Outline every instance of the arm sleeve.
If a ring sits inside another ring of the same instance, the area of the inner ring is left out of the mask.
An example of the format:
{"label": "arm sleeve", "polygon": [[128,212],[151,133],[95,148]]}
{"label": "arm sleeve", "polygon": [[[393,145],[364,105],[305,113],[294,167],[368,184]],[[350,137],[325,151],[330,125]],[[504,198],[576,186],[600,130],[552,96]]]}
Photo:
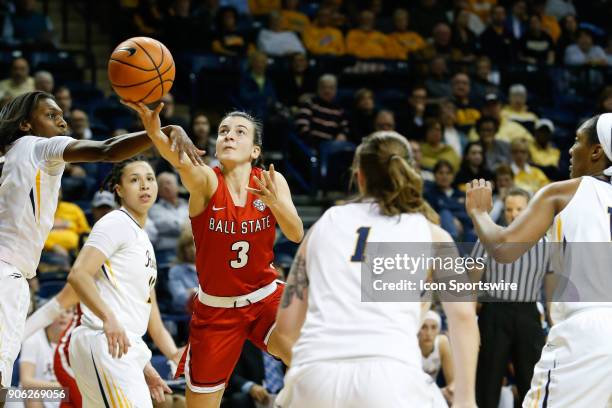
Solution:
{"label": "arm sleeve", "polygon": [[124,222],[118,218],[116,212],[112,212],[98,221],[94,226],[84,246],[90,246],[95,248],[102,252],[108,259],[126,243],[128,243],[132,238],[131,234],[125,232]]}
{"label": "arm sleeve", "polygon": [[63,153],[67,146],[76,140],[70,137],[62,136],[57,136],[49,138],[37,138],[34,147],[34,158],[36,162],[64,162],[63,157]]}

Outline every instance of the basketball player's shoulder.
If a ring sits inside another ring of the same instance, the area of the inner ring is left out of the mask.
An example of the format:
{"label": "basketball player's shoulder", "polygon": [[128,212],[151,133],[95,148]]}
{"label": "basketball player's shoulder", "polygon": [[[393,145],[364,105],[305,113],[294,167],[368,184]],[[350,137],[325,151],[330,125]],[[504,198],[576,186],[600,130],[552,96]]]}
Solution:
{"label": "basketball player's shoulder", "polygon": [[453,242],[453,240],[450,234],[440,226],[431,222],[427,221],[427,224],[428,222],[431,233],[432,242]]}
{"label": "basketball player's shoulder", "polygon": [[98,220],[93,226],[92,233],[96,231],[103,231],[114,236],[123,236],[130,235],[130,231],[134,230],[134,225],[136,222],[127,214],[124,211],[116,209],[108,213]]}

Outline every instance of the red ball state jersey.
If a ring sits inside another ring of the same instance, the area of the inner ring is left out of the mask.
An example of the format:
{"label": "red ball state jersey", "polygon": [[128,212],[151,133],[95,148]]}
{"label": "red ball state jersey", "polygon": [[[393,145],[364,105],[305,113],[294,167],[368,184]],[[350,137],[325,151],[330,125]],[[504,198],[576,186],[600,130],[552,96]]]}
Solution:
{"label": "red ball state jersey", "polygon": [[[272,265],[274,256],[273,251],[276,221],[270,209],[255,194],[248,192],[244,207],[235,206],[220,168],[214,168],[218,181],[218,186],[206,208],[201,214],[191,219],[192,229],[196,247],[196,266],[200,286],[205,293],[215,296],[230,297],[248,294],[274,281],[278,276]],[[254,175],[261,179],[263,169],[253,167],[249,180],[249,187],[257,188],[252,179]]]}

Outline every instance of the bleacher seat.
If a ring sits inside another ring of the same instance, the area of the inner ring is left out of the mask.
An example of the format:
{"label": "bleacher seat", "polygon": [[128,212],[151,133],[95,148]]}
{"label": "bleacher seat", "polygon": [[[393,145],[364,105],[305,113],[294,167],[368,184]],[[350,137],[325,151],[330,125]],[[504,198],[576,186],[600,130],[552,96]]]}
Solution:
{"label": "bleacher seat", "polygon": [[355,144],[346,141],[342,142],[338,141],[322,142],[319,148],[320,172],[321,188],[324,193],[331,191],[347,191],[350,178],[350,168],[352,164],[354,155],[356,148]]}

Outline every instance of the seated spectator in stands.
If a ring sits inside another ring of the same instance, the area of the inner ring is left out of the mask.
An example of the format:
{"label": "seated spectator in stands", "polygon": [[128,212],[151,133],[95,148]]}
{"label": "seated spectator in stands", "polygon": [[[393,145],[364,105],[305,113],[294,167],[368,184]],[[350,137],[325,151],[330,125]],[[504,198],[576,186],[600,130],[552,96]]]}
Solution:
{"label": "seated spectator in stands", "polygon": [[446,335],[440,334],[441,330],[441,319],[439,314],[432,310],[425,312],[421,327],[418,333],[418,341],[421,352],[422,364],[423,371],[430,376],[433,383],[436,383],[441,370],[444,377],[445,386],[441,391],[447,402],[452,403],[452,399],[454,384],[454,368],[452,358],[450,342]]}
{"label": "seated spectator in stands", "polygon": [[512,120],[522,125],[527,129],[533,129],[535,124],[538,119],[537,115],[529,110],[527,103],[527,90],[523,84],[515,84],[509,87],[509,104],[504,107],[501,111],[501,116],[507,119]]}
{"label": "seated spectator in stands", "polygon": [[550,181],[544,173],[538,168],[529,164],[529,147],[526,141],[522,140],[515,140],[511,145],[511,166],[514,176],[514,182],[515,186],[524,189],[533,195],[535,193],[542,187],[550,183]]}
{"label": "seated spectator in stands", "polygon": [[320,77],[318,81],[317,94],[311,101],[302,105],[298,113],[295,123],[298,129],[298,133],[304,140],[307,144],[316,149],[322,141],[344,141],[348,140],[349,132],[348,121],[346,118],[344,110],[334,101],[337,93],[337,80],[335,76],[330,74],[325,74]]}
{"label": "seated spectator in stands", "polygon": [[567,47],[576,42],[578,35],[578,23],[575,15],[565,15],[561,20],[561,33],[559,38],[556,43],[556,59],[554,59],[558,62],[564,61],[565,53]]}
{"label": "seated spectator in stands", "polygon": [[465,241],[470,242],[475,240],[472,223],[465,209],[465,193],[464,193],[453,187],[455,172],[451,163],[445,160],[439,160],[434,166],[433,171],[435,180],[433,186],[426,191],[424,195],[427,201],[440,216],[440,225],[444,229],[452,236],[455,241],[459,241],[463,238]]}
{"label": "seated spectator in stands", "polygon": [[350,129],[350,141],[358,145],[361,141],[363,137],[367,136],[374,131],[374,120],[377,113],[375,109],[374,96],[372,90],[365,88],[361,88],[355,92],[354,99],[353,108],[348,118]]}
{"label": "seated spectator in stands", "polygon": [[438,118],[427,118],[425,122],[425,140],[421,144],[422,158],[421,163],[424,168],[432,169],[438,161],[443,160],[451,164],[453,168],[453,174],[459,169],[461,159],[460,158],[451,146],[447,145],[443,140],[443,129],[442,124]]}
{"label": "seated spectator in stands", "polygon": [[455,48],[452,41],[452,30],[448,24],[443,22],[437,24],[433,27],[431,39],[427,43],[426,47],[420,50],[417,55],[421,60],[428,60],[436,56],[441,56],[448,60],[459,60],[461,57],[461,51]]}
{"label": "seated spectator in stands", "polygon": [[281,29],[280,22],[280,14],[275,11],[268,14],[268,29],[262,29],[259,33],[257,43],[258,49],[268,55],[276,57],[284,56],[295,53],[304,53],[305,49],[296,33],[291,31],[285,31]]}
{"label": "seated spectator in stands", "polygon": [[525,0],[513,0],[510,14],[507,18],[505,24],[506,29],[510,34],[515,42],[520,42],[528,30],[528,20],[527,5]]}
{"label": "seated spectator in stands", "polygon": [[485,103],[486,95],[489,94],[498,94],[499,90],[498,86],[499,80],[499,72],[492,72],[491,59],[486,56],[482,56],[476,59],[476,65],[475,74],[472,78],[471,83],[471,99],[473,99],[475,104],[481,105]]}
{"label": "seated spectator in stands", "polygon": [[109,191],[103,190],[95,193],[93,198],[91,202],[91,220],[90,220],[92,227],[100,219],[105,215],[118,207],[114,197],[114,194]]}
{"label": "seated spectator in stands", "polygon": [[[485,102],[481,109],[482,116],[489,116],[497,120],[498,125],[498,129],[495,135],[496,139],[510,143],[516,139],[524,139],[529,141],[533,140],[533,136],[529,132],[524,126],[513,120],[509,119],[501,114],[502,109],[500,101],[496,93],[490,93],[485,96]],[[475,127],[472,127],[468,135],[468,139],[471,141],[478,141],[479,137]]]}
{"label": "seated spectator in stands", "polygon": [[66,121],[70,121],[72,108],[72,98],[70,89],[64,86],[61,86],[56,89],[54,96],[57,103],[60,108],[63,112],[63,116]]}
{"label": "seated spectator in stands", "polygon": [[[62,386],[58,382],[53,368],[55,348],[60,340],[63,332],[72,320],[73,316],[73,308],[65,310],[47,327],[38,331],[23,341],[19,363],[20,385],[22,388],[46,389],[59,391]],[[59,407],[59,401],[55,406],[53,403],[45,402],[35,406],[42,407]],[[26,403],[25,407],[35,407],[34,403]],[[7,407],[11,405],[10,402]]]}
{"label": "seated spectator in stands", "polygon": [[417,85],[412,88],[409,98],[407,106],[399,108],[396,112],[396,116],[399,120],[398,127],[400,133],[409,139],[419,140],[423,140],[424,136],[424,129],[425,115],[427,104],[427,89],[422,85]]}
{"label": "seated spectator in stands", "polygon": [[562,175],[567,175],[565,171],[560,171],[559,166],[559,162],[561,153],[559,149],[554,146],[550,140],[554,132],[554,125],[552,121],[548,119],[542,118],[536,122],[534,133],[534,142],[529,144],[529,151],[532,163],[543,171],[550,180],[557,180],[561,179]]}
{"label": "seated spectator in stands", "polygon": [[374,121],[374,131],[395,131],[395,117],[394,112],[386,109],[381,109],[376,115]]}
{"label": "seated spectator in stands", "polygon": [[265,121],[268,117],[272,108],[277,101],[276,92],[272,81],[267,74],[268,59],[266,55],[258,51],[252,53],[248,59],[248,68],[241,76],[237,96],[236,105],[241,109],[251,112],[255,117]]}
{"label": "seated spectator in stands", "polygon": [[368,10],[362,10],[359,15],[359,24],[357,28],[349,30],[346,39],[346,53],[362,59],[375,58],[393,58],[395,57],[392,43],[388,36],[375,29],[376,24],[375,20],[375,16],[373,12]]}
{"label": "seated spectator in stands", "polygon": [[447,99],[440,102],[439,107],[439,118],[443,126],[443,139],[446,144],[452,147],[460,158],[462,157],[465,145],[467,144],[467,139],[464,133],[457,128],[457,111],[456,107],[452,101]]}
{"label": "seated spectator in stands", "polygon": [[310,24],[310,20],[308,16],[300,11],[299,10],[299,0],[283,0],[283,4],[280,13],[280,26],[282,30],[287,30],[296,32],[301,35]]}
{"label": "seated spectator in stands", "polygon": [[412,150],[413,156],[413,161],[411,164],[413,168],[414,168],[424,181],[424,192],[430,184],[433,183],[434,179],[433,172],[429,170],[422,167],[422,154],[420,144],[417,140],[408,140],[410,144]]}
{"label": "seated spectator in stands", "polygon": [[466,0],[467,5],[467,9],[477,16],[481,22],[486,22],[490,21],[490,17],[493,9],[497,3],[497,0]]}
{"label": "seated spectator in stands", "polygon": [[83,211],[78,205],[63,200],[62,190],[60,188],[59,195],[59,203],[55,212],[54,221],[52,228],[45,242],[44,247],[44,251],[51,251],[67,257],[71,255],[75,255],[77,249],[78,249],[80,236],[89,233],[91,229]]}
{"label": "seated spectator in stands", "polygon": [[510,31],[506,26],[506,10],[501,4],[493,7],[491,14],[491,19],[489,24],[479,38],[480,47],[480,53],[487,56],[499,66],[503,66],[513,61],[516,53],[515,48],[515,42]]}
{"label": "seated spectator in stands", "polygon": [[81,140],[88,140],[92,139],[92,132],[90,128],[89,119],[87,113],[79,109],[75,109],[71,112],[69,126],[70,124],[70,136],[76,139]]}
{"label": "seated spectator in stands", "polygon": [[248,39],[246,35],[238,30],[237,25],[238,14],[235,8],[231,7],[221,7],[218,11],[216,19],[216,32],[217,34],[212,43],[212,51],[218,54],[229,56],[234,56],[243,57],[250,53],[254,48]]}
{"label": "seated spectator in stands", "polygon": [[452,0],[452,8],[447,8],[446,14],[448,22],[454,22],[461,11],[465,11],[467,15],[467,26],[470,31],[477,37],[484,31],[486,27],[483,21],[489,21],[489,19],[483,20],[474,12],[474,8],[470,6],[470,2],[467,0]]}
{"label": "seated spectator in stands", "polygon": [[471,82],[469,76],[463,73],[458,73],[453,76],[451,83],[452,89],[452,97],[457,109],[457,125],[461,130],[466,131],[472,126],[474,125],[481,115],[478,109],[475,107],[470,99]]}
{"label": "seated spectator in stands", "polygon": [[536,0],[531,3],[532,11],[535,15],[539,17],[541,24],[542,29],[550,36],[554,43],[556,43],[560,37],[561,31],[557,18],[546,13],[545,8],[546,0]]}
{"label": "seated spectator in stands", "polygon": [[35,90],[46,92],[53,95],[54,83],[54,77],[50,72],[46,71],[37,71],[34,75],[34,86]]}
{"label": "seated spectator in stands", "polygon": [[413,21],[412,25],[415,31],[425,38],[430,36],[432,26],[433,28],[437,23],[447,22],[444,8],[439,0],[420,0],[411,10],[412,21]]}
{"label": "seated spectator in stands", "polygon": [[590,31],[582,29],[578,31],[576,42],[568,46],[565,51],[564,61],[566,65],[575,66],[604,66],[608,65],[607,56],[604,50],[600,46],[593,44],[593,39]]}
{"label": "seated spectator in stands", "polygon": [[480,142],[483,147],[486,166],[487,170],[494,171],[498,165],[508,163],[510,159],[510,146],[508,142],[495,138],[499,127],[499,122],[494,117],[488,116],[483,116],[477,121],[475,128],[477,134]]}
{"label": "seated spectator in stands", "polygon": [[453,46],[460,54],[460,62],[471,62],[476,58],[475,54],[476,50],[477,40],[476,35],[469,29],[469,19],[470,13],[466,10],[460,10],[455,17],[452,30],[452,42]]}
{"label": "seated spectator in stands", "polygon": [[546,14],[550,15],[558,19],[562,19],[564,16],[576,14],[576,9],[573,3],[573,0],[547,0],[546,3],[545,10]]}
{"label": "seated spectator in stands", "polygon": [[430,98],[435,99],[450,97],[452,92],[450,81],[448,75],[447,62],[445,57],[441,56],[434,56],[429,63],[429,72],[424,82],[427,92]]}
{"label": "seated spectator in stands", "polygon": [[14,39],[17,45],[24,45],[40,47],[43,46],[54,47],[53,31],[53,27],[49,18],[36,10],[36,0],[18,0],[16,4],[16,11],[12,19],[12,23],[14,31]]}
{"label": "seated spectator in stands", "polygon": [[297,113],[298,107],[305,99],[309,95],[314,94],[316,87],[316,77],[309,67],[307,58],[304,53],[296,53],[291,58],[290,70],[282,70],[276,81],[276,89],[279,101],[290,109],[293,114]]}
{"label": "seated spectator in stands", "polygon": [[173,252],[176,250],[177,243],[183,227],[189,219],[187,201],[179,197],[179,192],[178,179],[176,174],[167,172],[163,172],[157,176],[158,188],[158,202],[154,204],[149,213],[149,217],[154,223],[158,232],[158,236],[154,244],[156,251]]}
{"label": "seated spectator in stands", "polygon": [[316,55],[328,55],[339,56],[344,55],[345,51],[344,37],[341,31],[332,25],[331,21],[332,15],[331,9],[327,7],[320,7],[317,12],[316,18],[313,24],[309,25],[304,31],[303,36],[303,41],[309,53]]}
{"label": "seated spectator in stands", "polygon": [[165,104],[160,114],[160,118],[162,126],[171,125],[177,125],[182,127],[187,130],[188,126],[188,121],[182,116],[177,115],[175,112],[176,106],[174,97],[172,93],[168,92],[161,98],[161,102]]}
{"label": "seated spectator in stands", "polygon": [[207,116],[203,112],[199,112],[193,115],[191,130],[191,138],[196,146],[201,149],[206,151],[208,156],[214,156],[215,152],[211,150],[211,146],[215,144],[216,138],[210,134],[210,128],[211,130],[210,122]]}
{"label": "seated spectator in stands", "polygon": [[504,201],[508,191],[514,187],[514,176],[510,165],[504,164],[500,164],[495,171],[493,187],[494,187],[493,198],[493,205],[490,214],[491,218],[498,224],[504,221],[502,216],[504,211],[505,204]]}
{"label": "seated spectator in stands", "polygon": [[24,93],[34,91],[34,79],[29,74],[30,69],[28,61],[25,58],[19,57],[12,61],[10,71],[10,78],[0,81],[0,97],[8,96],[15,97]]}
{"label": "seated spectator in stands", "polygon": [[167,10],[164,20],[164,40],[169,49],[174,50],[196,50],[206,48],[207,44],[210,40],[209,29],[203,22],[203,21],[192,14],[192,0],[173,0]]}
{"label": "seated spectator in stands", "polygon": [[487,169],[484,154],[484,150],[482,144],[479,142],[471,142],[467,144],[463,153],[463,159],[461,163],[460,169],[455,178],[454,186],[462,191],[466,191],[466,183],[468,183],[475,179],[484,179],[489,181],[493,181],[493,173]]}
{"label": "seated spectator in stands", "polygon": [[267,15],[273,11],[278,11],[281,7],[281,0],[248,0],[249,9],[250,13],[254,16],[263,16]]}
{"label": "seated spectator in stands", "polygon": [[526,33],[521,37],[519,49],[520,60],[528,64],[535,65],[553,65],[555,61],[555,50],[554,43],[549,34],[542,29],[540,18],[535,15],[529,16],[529,27]]}
{"label": "seated spectator in stands", "polygon": [[198,279],[195,264],[195,248],[194,239],[188,222],[183,229],[178,240],[176,252],[176,264],[169,269],[168,276],[168,291],[172,297],[171,305],[174,312],[181,313],[185,313],[189,309],[188,304],[193,300],[193,296],[197,293],[198,285]]}
{"label": "seated spectator in stands", "polygon": [[401,8],[394,10],[393,17],[394,30],[388,36],[393,44],[395,52],[394,54],[394,58],[405,60],[409,58],[413,54],[425,48],[426,44],[422,36],[415,31],[409,30],[410,15],[406,9]]}

